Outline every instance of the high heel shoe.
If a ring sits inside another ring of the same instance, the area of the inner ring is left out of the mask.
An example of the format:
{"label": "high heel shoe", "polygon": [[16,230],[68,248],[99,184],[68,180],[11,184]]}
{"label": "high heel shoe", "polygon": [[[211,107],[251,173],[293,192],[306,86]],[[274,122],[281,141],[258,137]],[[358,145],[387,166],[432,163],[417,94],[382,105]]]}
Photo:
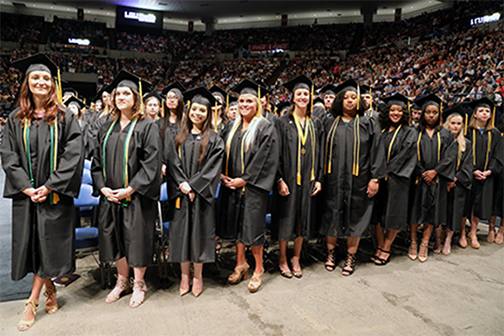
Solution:
{"label": "high heel shoe", "polygon": [[[131,284],[128,278],[122,278],[118,277],[117,280],[116,284],[114,288],[107,296],[105,302],[108,303],[112,303],[117,301],[122,296],[130,293],[131,291]],[[121,290],[119,294],[115,294],[116,287],[117,288]]]}
{"label": "high heel shoe", "polygon": [[249,265],[245,262],[245,263],[236,267],[235,268],[233,273],[228,277],[228,281],[230,285],[235,285],[239,283],[243,280],[247,280],[248,276]]}
{"label": "high heel shoe", "polygon": [[434,247],[433,252],[437,254],[441,253],[441,237],[436,237],[435,239],[435,243]]}
{"label": "high heel shoe", "polygon": [[384,259],[377,256],[375,257],[374,264],[378,266],[383,266],[389,263],[391,257],[390,253],[390,249],[389,251],[382,250],[384,249],[379,248],[379,250],[383,253],[384,253],[388,254],[388,258]]}
{"label": "high heel shoe", "polygon": [[480,244],[478,241],[477,237],[476,232],[470,231],[468,235],[469,241],[470,246],[475,249],[479,249],[480,248]]}
{"label": "high heel shoe", "polygon": [[424,262],[427,261],[428,257],[428,244],[429,240],[423,240],[422,238],[422,240],[419,251],[418,258],[420,262]]}
{"label": "high heel shoe", "polygon": [[37,311],[38,306],[39,304],[39,300],[27,300],[26,302],[25,300],[25,305],[24,309],[23,314],[30,310],[31,310],[33,314],[33,318],[30,320],[20,320],[18,324],[18,330],[23,331],[27,330],[33,325]]}
{"label": "high heel shoe", "polygon": [[190,288],[184,289],[180,287],[179,286],[179,290],[180,296],[183,296],[189,293],[190,292]]}
{"label": "high heel shoe", "polygon": [[442,252],[445,255],[449,255],[451,252],[451,242],[452,236],[448,234],[445,240]]}
{"label": "high heel shoe", "polygon": [[[144,280],[135,280],[133,286],[133,294],[130,300],[129,305],[130,308],[136,308],[141,305],[144,301],[147,288]],[[136,294],[140,292],[143,292],[143,296],[139,298],[135,297],[135,293]]]}
{"label": "high heel shoe", "polygon": [[336,267],[334,254],[335,250],[333,249],[329,249],[328,252],[327,259],[325,263],[325,269],[330,272],[334,271]]}
{"label": "high heel shoe", "polygon": [[195,278],[193,278],[192,294],[196,297],[197,297],[202,293],[203,287],[203,281],[201,278],[201,288],[196,288],[195,284],[197,279]]}
{"label": "high heel shoe", "polygon": [[465,231],[461,233],[458,243],[461,248],[466,248],[468,245],[466,236]]}
{"label": "high heel shoe", "polygon": [[495,242],[495,243],[500,245],[504,243],[504,226],[501,226],[498,231],[496,235]]}
{"label": "high heel shoe", "polygon": [[345,264],[342,271],[342,275],[345,276],[349,276],[353,274],[355,270],[356,260],[355,254],[349,253],[347,255],[347,260],[346,258]]}
{"label": "high heel shoe", "polygon": [[264,270],[260,273],[254,273],[248,285],[248,288],[250,293],[254,293],[258,291],[262,284],[262,278],[264,271]]}
{"label": "high heel shoe", "polygon": [[[50,314],[54,314],[58,309],[56,289],[53,284],[53,287],[48,289],[46,285],[46,290],[44,294],[45,298],[46,296],[46,300],[45,309],[46,313]],[[53,305],[48,305],[47,302],[50,298],[55,299],[53,300],[57,302]]]}
{"label": "high heel shoe", "polygon": [[417,259],[418,255],[418,245],[416,239],[414,240],[412,240],[409,248],[408,255],[409,258],[414,261],[415,260]]}
{"label": "high heel shoe", "polygon": [[496,233],[495,232],[495,228],[490,227],[489,230],[487,237],[487,242],[492,243],[496,242],[495,241],[495,237]]}

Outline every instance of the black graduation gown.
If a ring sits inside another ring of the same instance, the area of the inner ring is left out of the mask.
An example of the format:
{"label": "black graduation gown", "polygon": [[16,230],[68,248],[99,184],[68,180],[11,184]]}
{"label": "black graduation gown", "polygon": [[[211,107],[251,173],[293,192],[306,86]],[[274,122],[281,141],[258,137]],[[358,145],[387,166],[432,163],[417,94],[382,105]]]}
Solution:
{"label": "black graduation gown", "polygon": [[[220,226],[219,235],[224,238],[231,236],[237,241],[247,246],[263,246],[265,239],[265,219],[269,194],[274,184],[278,165],[278,141],[275,126],[265,118],[261,118],[257,127],[254,141],[251,143],[251,147],[243,156],[244,165],[242,174],[242,159],[241,150],[242,136],[246,134],[241,132],[241,124],[238,128],[232,140],[229,154],[228,177],[233,178],[242,177],[247,183],[244,188],[233,190],[229,189],[222,185],[219,197],[222,197],[220,212]],[[229,123],[223,133],[223,138],[226,139],[234,123]],[[223,171],[225,175],[226,165],[226,155],[224,155]]]}
{"label": "black graduation gown", "polygon": [[[448,199],[446,228],[450,229],[452,231],[457,232],[461,230],[462,219],[464,216],[464,207],[467,201],[467,198],[471,188],[473,179],[473,164],[472,145],[470,140],[466,139],[466,150],[461,153],[460,161],[456,170],[455,176],[457,179],[455,188],[448,189]],[[458,150],[458,143],[457,146],[457,151]]]}
{"label": "black graduation gown", "polygon": [[98,143],[99,145],[98,133],[102,126],[108,121],[110,121],[109,114],[101,115],[102,112],[98,113],[95,114],[93,120],[91,121],[90,122],[88,130],[88,135],[87,137],[89,145],[90,150],[89,157],[91,157],[95,154],[91,152],[93,152],[96,147],[97,149]]}
{"label": "black graduation gown", "polygon": [[90,130],[89,118],[88,118],[84,115],[81,120],[78,120],[79,125],[81,129],[81,133],[83,138],[84,150],[84,158],[87,158],[86,159],[91,157],[90,154],[91,151],[89,139],[89,128]]}
{"label": "black graduation gown", "polygon": [[135,190],[127,207],[106,200],[100,191],[104,186],[113,189],[123,188],[123,168],[124,146],[130,124],[126,125],[121,132],[119,120],[114,127],[106,144],[106,182],[103,173],[103,144],[105,136],[113,121],[110,120],[103,125],[98,133],[99,145],[94,151],[91,174],[93,179],[94,196],[100,196],[100,202],[98,208],[98,219],[100,258],[102,262],[114,262],[126,256],[129,267],[145,267],[152,261],[154,243],[155,225],[157,214],[157,201],[160,195],[161,175],[161,142],[157,126],[148,117],[137,122],[130,140],[128,165],[129,185]]}
{"label": "black graduation gown", "polygon": [[320,107],[316,106],[314,106],[313,111],[313,117],[318,119],[322,121],[326,118],[326,113],[324,109]]}
{"label": "black graduation gown", "polygon": [[[416,165],[417,158],[416,148],[417,132],[413,127],[403,126],[398,132],[391,149],[389,160],[387,164],[388,176],[385,180],[381,181],[379,190],[376,196],[373,212],[372,224],[380,224],[383,229],[388,230],[403,230],[407,227],[408,213],[408,203],[410,183],[410,179]],[[386,129],[381,134],[383,144],[386,158],[387,158],[390,146],[396,130],[388,133]]]}
{"label": "black graduation gown", "polygon": [[3,168],[6,174],[4,197],[12,199],[12,269],[11,276],[13,280],[21,280],[29,271],[42,278],[52,278],[72,273],[75,269],[75,211],[73,199],[79,195],[83,166],[83,147],[81,131],[76,118],[70,110],[65,108],[65,118],[61,120],[61,111],[58,116],[58,155],[57,168],[54,172],[50,172],[50,127],[44,120],[32,122],[30,129],[30,152],[35,189],[43,185],[55,191],[59,197],[59,203],[50,205],[49,196],[43,203],[33,203],[29,197],[22,193],[24,189],[32,187],[24,147],[22,121],[14,120],[19,108],[10,114],[4,133],[4,137],[0,148]]}
{"label": "black graduation gown", "polygon": [[386,177],[387,173],[385,153],[378,124],[374,119],[363,116],[359,116],[360,151],[358,156],[359,162],[359,176],[352,175],[354,136],[354,124],[357,118],[352,119],[347,126],[341,119],[336,129],[332,146],[332,156],[329,160],[331,141],[329,132],[336,119],[331,114],[324,122],[326,141],[324,162],[332,165],[331,172],[325,171],[323,191],[324,209],[320,233],[327,236],[336,237],[363,237],[371,221],[373,205],[373,198],[368,198],[366,191],[370,180],[375,178],[379,179]]}
{"label": "black graduation gown", "polygon": [[[420,162],[417,155],[417,164],[412,178],[415,184],[412,194],[413,198],[410,203],[410,218],[409,222],[413,225],[427,223],[436,227],[440,225],[445,225],[446,221],[447,193],[447,183],[452,182],[455,174],[455,165],[457,157],[457,151],[458,147],[452,132],[438,125],[439,128],[434,131],[431,139],[425,131],[422,135],[418,150],[416,151],[420,151]],[[421,175],[426,171],[433,169],[437,172],[434,185],[430,186],[422,179]],[[440,147],[440,159],[438,162],[438,131],[439,133],[441,142]]]}
{"label": "black graduation gown", "polygon": [[[177,135],[181,128],[181,125],[177,125],[177,123],[174,123],[168,122],[168,126],[166,129],[167,132],[169,129],[169,134],[171,134],[173,140],[175,140],[176,135]],[[162,127],[164,120],[165,117],[162,117],[155,121],[155,122],[158,126],[160,131],[162,131]]]}
{"label": "black graduation gown", "polygon": [[[478,170],[482,171],[487,170],[491,170],[492,174],[487,177],[484,181],[473,179],[472,187],[468,197],[465,209],[465,215],[470,216],[474,205],[474,216],[480,219],[489,220],[492,215],[493,200],[494,196],[495,178],[496,174],[494,172],[498,173],[502,164],[501,158],[497,153],[497,149],[500,148],[501,135],[498,129],[495,128],[491,131],[485,131],[482,133],[478,130],[474,130],[469,127],[466,136],[472,143],[473,153],[473,160],[475,160],[474,171]],[[489,134],[491,134],[491,141],[490,150],[488,153],[488,149]],[[487,162],[488,155],[488,164]]]}
{"label": "black graduation gown", "polygon": [[[314,181],[311,177],[313,156],[311,131],[309,129],[306,143],[302,147],[306,152],[301,155],[301,185],[297,185],[298,153],[298,132],[293,117],[287,114],[276,119],[276,127],[278,135],[280,156],[276,180],[283,179],[289,188],[290,194],[286,196],[280,196],[276,190],[275,195],[275,206],[272,215],[272,224],[274,231],[278,230],[278,241],[291,241],[299,237],[307,239],[313,236],[315,223],[315,197],[311,196],[316,181],[322,182],[323,174],[323,160],[324,132],[322,124],[318,119],[313,119],[315,135],[313,135],[315,140]],[[277,189],[276,183],[273,189]]]}
{"label": "black graduation gown", "polygon": [[497,171],[495,176],[496,180],[495,182],[497,187],[495,188],[494,199],[494,204],[492,214],[494,216],[504,217],[504,133],[501,133],[501,140],[498,147],[496,151],[498,158],[500,164],[499,171]]}
{"label": "black graduation gown", "polygon": [[[189,134],[182,144],[180,150],[181,159],[178,155],[173,156],[173,151],[164,151],[167,164],[180,166],[172,170],[177,172],[177,177],[172,174],[168,174],[168,194],[171,200],[180,199],[180,207],[174,209],[174,217],[170,222],[170,250],[169,261],[180,263],[186,262],[203,263],[210,263],[215,261],[215,224],[214,199],[220,178],[222,159],[224,155],[224,141],[212,130],[209,141],[205,149],[205,154],[200,164],[196,161],[200,158],[199,147],[202,135]],[[179,189],[180,182],[187,181],[196,195],[194,201],[190,201],[189,196],[183,194]]]}

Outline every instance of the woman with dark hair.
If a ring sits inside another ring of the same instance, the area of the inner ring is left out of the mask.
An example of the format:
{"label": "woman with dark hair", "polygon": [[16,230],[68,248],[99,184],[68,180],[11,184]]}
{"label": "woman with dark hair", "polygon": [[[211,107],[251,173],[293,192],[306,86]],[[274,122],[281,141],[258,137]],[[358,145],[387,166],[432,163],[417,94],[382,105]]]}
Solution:
{"label": "woman with dark hair", "polygon": [[[442,253],[446,255],[451,254],[451,242],[454,232],[461,230],[461,236],[465,237],[465,227],[467,218],[463,217],[464,211],[464,207],[472,184],[473,176],[473,158],[471,142],[464,137],[466,130],[464,126],[467,116],[463,109],[460,105],[443,113],[445,122],[443,126],[452,132],[458,147],[458,151],[454,181],[448,184],[448,192],[447,221],[445,225],[446,235]],[[435,247],[440,251],[441,230],[436,230],[436,243]],[[440,253],[435,248],[434,252]]]}
{"label": "woman with dark hair", "polygon": [[42,53],[13,62],[12,66],[20,70],[25,76],[20,90],[19,107],[11,113],[5,128],[3,141],[0,148],[3,168],[6,174],[4,197],[12,199],[12,265],[11,278],[16,281],[20,280],[30,273],[34,274],[31,292],[17,328],[22,331],[30,328],[34,322],[42,288],[45,284],[45,311],[49,314],[55,313],[58,309],[55,286],[50,279],[73,273],[75,269],[75,213],[73,198],[78,196],[82,177],[84,151],[81,131],[75,115],[60,103],[57,86],[53,78],[59,73],[55,64]]}
{"label": "woman with dark hair", "polygon": [[258,92],[258,85],[248,80],[244,80],[235,89],[239,94],[238,106],[239,112],[234,122],[228,125],[223,133],[223,137],[226,141],[226,154],[221,181],[228,190],[221,193],[223,209],[222,222],[222,233],[230,232],[236,242],[237,256],[237,264],[232,275],[228,279],[229,284],[236,284],[247,279],[249,266],[246,261],[245,254],[246,246],[250,246],[255,260],[255,268],[253,276],[247,287],[251,293],[257,292],[261,286],[263,273],[263,250],[265,239],[266,211],[269,194],[274,184],[278,162],[278,147],[275,126],[261,115],[260,98]]}
{"label": "woman with dark hair", "polygon": [[328,255],[325,267],[328,271],[333,271],[335,267],[335,249],[338,236],[347,238],[347,255],[342,274],[347,277],[355,272],[356,254],[361,237],[364,236],[371,220],[373,205],[373,198],[379,190],[379,180],[386,177],[387,173],[384,148],[381,139],[379,126],[374,118],[364,117],[365,105],[360,95],[359,85],[352,79],[336,87],[337,94],[331,108],[331,116],[324,118],[326,138],[324,158],[324,179],[323,198],[325,203],[320,233],[326,235]]}
{"label": "woman with dark hair", "polygon": [[192,288],[192,292],[196,297],[201,294],[203,286],[202,272],[204,263],[211,263],[215,261],[215,253],[214,249],[215,231],[214,199],[219,182],[224,150],[224,142],[213,130],[211,123],[212,118],[211,109],[215,102],[215,98],[203,87],[185,92],[184,98],[191,101],[187,117],[181,130],[176,137],[174,147],[170,137],[166,137],[164,156],[168,166],[168,194],[171,200],[175,200],[175,210],[174,217],[170,222],[170,248],[169,261],[180,263],[181,271],[180,296],[188,293],[190,289],[190,267],[193,262],[194,273]]}
{"label": "woman with dark hair", "polygon": [[217,103],[212,106],[212,121],[214,130],[219,134],[221,134],[229,120],[227,113],[228,109],[229,99],[229,94],[224,90],[216,85],[213,85],[209,90],[214,97]]}
{"label": "woman with dark hair", "polygon": [[[470,246],[476,249],[480,247],[477,237],[477,228],[480,219],[486,220],[490,220],[492,216],[492,212],[495,181],[495,173],[499,172],[502,166],[501,157],[496,150],[500,148],[501,135],[499,130],[494,127],[494,120],[495,114],[493,102],[487,98],[483,98],[469,104],[473,108],[473,112],[466,136],[472,142],[474,168],[473,175],[474,178],[465,209],[465,216],[470,217],[471,227],[468,237]],[[492,243],[495,238],[495,229],[490,230],[490,236]],[[460,243],[461,247],[466,247],[468,244],[461,239]]]}
{"label": "woman with dark hair", "polygon": [[182,126],[185,114],[185,108],[183,96],[183,92],[186,91],[185,87],[177,81],[165,88],[162,92],[165,97],[164,117],[160,119],[156,122],[160,128],[160,132],[163,143],[164,143],[164,137],[168,128],[174,140]]}
{"label": "woman with dark hair", "polygon": [[155,122],[156,121],[162,116],[162,109],[161,107],[163,103],[162,99],[156,91],[151,91],[151,92],[144,94],[143,98],[144,106],[144,114],[150,119]]}
{"label": "woman with dark hair", "polygon": [[73,112],[77,119],[79,125],[81,129],[81,132],[83,139],[85,158],[90,157],[91,148],[88,140],[89,132],[89,120],[91,119],[86,118],[82,111],[85,107],[85,104],[80,100],[73,96],[72,95],[64,104]]}
{"label": "woman with dark hair", "polygon": [[132,309],[142,304],[147,290],[144,279],[146,268],[152,261],[157,210],[157,201],[160,195],[161,173],[161,142],[157,126],[143,114],[141,91],[149,89],[149,83],[126,71],[122,70],[116,77],[110,87],[115,89],[112,96],[113,109],[110,120],[104,124],[98,133],[99,146],[95,149],[91,170],[95,196],[102,195],[98,208],[98,219],[100,258],[103,263],[116,262],[118,274],[116,286],[106,297],[106,303],[116,302],[122,295],[131,291],[131,286],[128,279],[131,266],[134,272],[133,293],[129,305]]}
{"label": "woman with dark hair", "polygon": [[[457,144],[454,140],[453,133],[442,127],[442,120],[440,111],[442,103],[440,98],[434,95],[429,95],[417,101],[418,105],[422,106],[422,112],[418,126],[417,151],[417,163],[413,177],[415,185],[412,194],[410,219],[411,243],[408,256],[413,260],[419,259],[422,263],[428,259],[428,244],[433,228],[446,224],[447,188],[449,182],[453,182],[455,173],[455,163],[457,156]],[[418,253],[417,234],[419,224],[423,224],[423,237]]]}
{"label": "woman with dark hair", "polygon": [[[278,228],[278,237],[280,248],[279,266],[281,275],[287,278],[302,277],[300,258],[303,241],[308,239],[313,235],[315,223],[315,202],[313,197],[319,193],[322,187],[321,183],[323,175],[322,169],[323,129],[321,122],[317,119],[312,119],[311,112],[312,98],[311,94],[313,87],[312,80],[302,75],[283,85],[292,92],[292,104],[287,114],[275,120],[279,140],[280,158],[276,180],[278,190],[272,220],[273,226]],[[287,242],[294,240],[294,253],[291,260],[292,272],[287,261]]]}
{"label": "woman with dark hair", "polygon": [[386,157],[388,176],[381,183],[374,205],[372,222],[375,226],[377,251],[371,259],[378,266],[386,265],[390,260],[392,244],[398,232],[405,229],[407,224],[409,186],[410,188],[410,179],[416,165],[416,130],[409,126],[410,119],[409,110],[410,103],[408,99],[399,93],[382,99],[387,104],[377,117],[382,129],[381,136]]}

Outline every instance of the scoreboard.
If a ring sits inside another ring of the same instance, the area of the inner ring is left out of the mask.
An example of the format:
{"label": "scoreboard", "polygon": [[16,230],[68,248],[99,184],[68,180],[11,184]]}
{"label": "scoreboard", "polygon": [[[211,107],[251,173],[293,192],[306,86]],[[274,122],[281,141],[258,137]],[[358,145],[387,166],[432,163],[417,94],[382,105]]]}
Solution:
{"label": "scoreboard", "polygon": [[124,31],[148,33],[151,34],[158,35],[162,33],[163,25],[163,12],[153,11],[128,7],[118,6],[116,10],[116,29]]}

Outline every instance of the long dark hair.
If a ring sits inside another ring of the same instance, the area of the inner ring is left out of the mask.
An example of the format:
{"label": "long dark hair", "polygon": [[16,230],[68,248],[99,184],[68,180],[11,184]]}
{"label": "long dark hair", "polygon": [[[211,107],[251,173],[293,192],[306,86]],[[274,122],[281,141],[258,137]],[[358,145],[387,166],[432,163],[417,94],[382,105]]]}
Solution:
{"label": "long dark hair", "polygon": [[[181,125],[185,110],[184,99],[182,95],[179,90],[173,90],[168,92],[173,92],[177,97],[178,103],[177,107],[175,111],[177,116],[176,125],[177,129],[181,127]],[[161,136],[164,144],[164,142],[165,132],[169,125],[169,120],[171,111],[170,110],[166,104],[166,98],[164,102],[165,106],[164,107],[165,115],[162,122],[161,127]]]}
{"label": "long dark hair", "polygon": [[[333,116],[335,117],[343,115],[343,102],[345,94],[348,91],[352,91],[357,92],[354,90],[341,90],[336,96],[332,103],[330,111]],[[359,102],[359,108],[356,113],[360,116],[363,116],[365,112],[366,108],[366,106],[364,101],[361,96]]]}
{"label": "long dark hair", "polygon": [[385,129],[389,129],[392,123],[391,123],[389,115],[390,109],[392,105],[402,106],[403,114],[398,124],[401,125],[405,126],[409,125],[410,116],[407,107],[403,104],[399,104],[396,102],[389,102],[380,112],[378,117],[378,121],[380,125],[382,130]]}
{"label": "long dark hair", "polygon": [[[30,91],[28,81],[29,73],[24,79],[21,87],[20,94],[18,102],[18,106],[22,109],[16,113],[15,119],[18,120],[28,119],[29,121],[33,120],[33,116],[35,108],[35,105],[32,92]],[[52,84],[44,105],[45,115],[45,119],[48,124],[52,123],[60,110],[62,114],[63,119],[66,113],[62,106],[59,104],[56,86],[54,79],[51,76],[51,82]]]}
{"label": "long dark hair", "polygon": [[[141,108],[142,97],[140,96],[139,92],[133,89],[128,87],[131,91],[133,94],[134,100],[134,104],[132,108],[132,113],[133,111],[132,119],[137,118],[140,120],[144,119],[145,117]],[[110,97],[111,101],[111,105],[112,111],[110,115],[110,118],[114,120],[120,116],[121,112],[117,106],[115,101],[116,95],[116,90],[114,90],[111,95]]]}
{"label": "long dark hair", "polygon": [[[204,105],[207,109],[207,117],[203,124],[202,128],[201,139],[199,148],[200,152],[200,156],[197,161],[199,165],[204,157],[206,147],[209,141],[211,130],[211,125],[213,113],[212,113],[210,104],[207,99],[197,97],[193,100],[192,104],[196,103],[202,105]],[[190,133],[193,127],[192,121],[190,119],[188,115],[187,116],[184,123],[181,129],[178,133],[175,139],[175,144],[177,151]],[[190,109],[187,111],[187,115],[190,113]]]}
{"label": "long dark hair", "polygon": [[422,107],[422,111],[418,125],[418,130],[422,133],[426,130],[427,126],[427,123],[425,117],[425,112],[428,106],[437,106],[438,108],[438,118],[436,122],[438,123],[435,127],[435,129],[436,131],[440,131],[442,129],[442,125],[439,125],[439,118],[441,118],[441,114],[439,106],[435,104],[426,104]]}
{"label": "long dark hair", "polygon": [[[295,110],[296,105],[294,101],[294,98],[295,90],[292,95],[292,98],[291,103],[288,110],[288,115],[291,116],[292,116]],[[312,98],[311,93],[310,91],[309,98],[309,102],[306,108],[306,115],[309,117],[311,117],[312,104]]]}

